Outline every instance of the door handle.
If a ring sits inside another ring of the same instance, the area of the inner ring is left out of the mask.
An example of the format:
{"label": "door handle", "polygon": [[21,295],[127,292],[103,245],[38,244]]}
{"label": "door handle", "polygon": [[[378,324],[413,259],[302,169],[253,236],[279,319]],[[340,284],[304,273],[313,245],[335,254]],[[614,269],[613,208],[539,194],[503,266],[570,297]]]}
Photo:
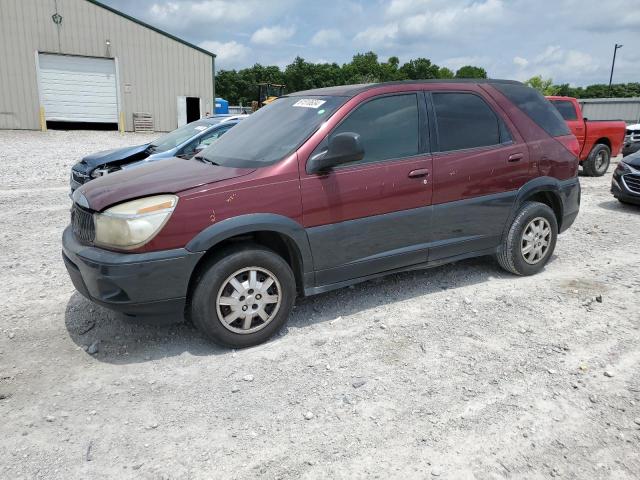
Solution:
{"label": "door handle", "polygon": [[409,172],[408,177],[413,178],[425,177],[429,175],[429,170],[427,169],[417,169]]}
{"label": "door handle", "polygon": [[508,162],[517,162],[523,159],[524,155],[521,153],[517,153],[510,155],[508,158]]}

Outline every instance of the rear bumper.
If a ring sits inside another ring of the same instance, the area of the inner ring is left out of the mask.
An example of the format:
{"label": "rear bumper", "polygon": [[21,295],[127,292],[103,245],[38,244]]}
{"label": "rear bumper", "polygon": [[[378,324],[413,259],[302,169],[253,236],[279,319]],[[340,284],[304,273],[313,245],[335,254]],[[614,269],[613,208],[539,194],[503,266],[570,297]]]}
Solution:
{"label": "rear bumper", "polygon": [[63,247],[62,254],[65,265],[76,290],[90,300],[107,308],[131,315],[183,318],[189,280],[196,264],[204,253],[193,253],[180,249],[138,254],[117,253],[81,244],[75,238],[68,226],[63,233]]}
{"label": "rear bumper", "polygon": [[560,182],[560,187],[559,191],[562,204],[562,211],[563,213],[559,228],[559,233],[566,231],[574,222],[578,215],[581,201],[581,188],[579,178],[577,177],[566,180]]}

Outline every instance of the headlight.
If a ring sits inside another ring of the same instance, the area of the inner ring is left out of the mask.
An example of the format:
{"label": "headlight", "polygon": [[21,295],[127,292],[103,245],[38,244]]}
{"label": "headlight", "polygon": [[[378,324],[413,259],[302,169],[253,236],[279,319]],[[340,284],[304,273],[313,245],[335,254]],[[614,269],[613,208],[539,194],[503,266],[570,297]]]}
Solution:
{"label": "headlight", "polygon": [[102,168],[98,167],[93,170],[90,175],[93,179],[112,173],[117,170],[119,170],[119,168],[110,168],[106,167]]}
{"label": "headlight", "polygon": [[622,161],[621,160],[618,164],[617,169],[616,169],[620,174],[631,173],[632,171],[631,167],[624,162]]}
{"label": "headlight", "polygon": [[178,200],[176,195],[158,195],[125,202],[114,206],[101,213],[94,214],[95,232],[95,244],[101,246],[128,249],[138,248],[151,240],[161,229],[166,223],[174,210]]}

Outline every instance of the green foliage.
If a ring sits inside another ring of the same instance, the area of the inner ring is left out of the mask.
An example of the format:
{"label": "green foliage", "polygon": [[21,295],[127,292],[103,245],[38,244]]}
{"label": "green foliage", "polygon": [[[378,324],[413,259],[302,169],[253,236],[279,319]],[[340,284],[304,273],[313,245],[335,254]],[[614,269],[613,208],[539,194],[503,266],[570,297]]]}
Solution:
{"label": "green foliage", "polygon": [[485,69],[480,67],[472,66],[468,65],[460,68],[456,71],[455,78],[487,78],[487,73]]}
{"label": "green foliage", "polygon": [[544,95],[557,95],[559,91],[559,86],[553,85],[553,82],[551,78],[545,79],[539,75],[530,78],[523,83],[537,90]]}
{"label": "green foliage", "polygon": [[559,85],[553,84],[552,79],[545,79],[540,76],[535,76],[524,82],[524,83],[538,90],[545,95],[553,95],[566,96],[578,98],[617,98],[640,97],[640,83],[636,82],[621,84],[612,84],[611,89],[605,84],[596,84],[585,87],[572,87],[568,84],[561,84]]}
{"label": "green foliage", "polygon": [[[239,70],[220,70],[216,75],[216,91],[217,95],[228,100],[233,105],[250,105],[253,100],[257,100],[258,89],[257,84],[266,82],[286,85],[286,90],[290,92],[337,85],[404,80],[466,78],[487,78],[487,71],[483,68],[469,65],[459,68],[455,73],[446,67],[440,67],[424,57],[409,60],[401,65],[398,57],[392,56],[382,63],[375,52],[370,52],[355,54],[350,62],[340,65],[336,63],[311,63],[298,56],[283,70],[276,66],[263,66],[259,64]],[[549,79],[545,79],[541,76],[536,76],[524,82],[546,95],[562,95],[580,98],[627,97],[640,97],[640,83],[614,84],[610,91],[608,86],[603,84],[591,85],[587,87],[572,87],[568,84],[556,85]]]}
{"label": "green foliage", "polygon": [[640,82],[633,82],[624,84],[612,84],[611,89],[605,84],[597,84],[584,87],[572,87],[567,84],[558,85],[558,95],[569,96],[580,98],[617,98],[640,97]]}
{"label": "green foliage", "polygon": [[[337,85],[405,80],[430,79],[441,78],[445,79],[457,77],[450,69],[436,65],[426,58],[413,59],[401,65],[398,57],[392,56],[382,63],[375,52],[370,52],[354,54],[352,61],[341,66],[336,63],[311,63],[298,56],[283,71],[276,66],[263,66],[259,64],[240,70],[220,70],[216,75],[216,95],[226,99],[233,105],[250,105],[252,101],[257,99],[258,83],[267,83],[286,84],[286,90],[290,92]],[[485,70],[478,67],[467,66],[462,69],[463,73],[470,70],[476,75],[486,76]]]}

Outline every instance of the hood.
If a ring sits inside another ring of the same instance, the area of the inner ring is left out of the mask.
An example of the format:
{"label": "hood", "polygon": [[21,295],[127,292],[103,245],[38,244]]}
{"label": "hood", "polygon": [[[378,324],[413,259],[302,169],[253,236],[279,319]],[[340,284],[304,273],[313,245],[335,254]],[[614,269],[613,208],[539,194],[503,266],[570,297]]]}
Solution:
{"label": "hood", "polygon": [[635,131],[640,130],[640,123],[636,124],[627,125],[626,128],[627,130],[631,130]]}
{"label": "hood", "polygon": [[92,168],[109,163],[132,159],[130,157],[139,156],[135,159],[140,159],[144,158],[139,154],[143,154],[149,145],[150,144],[143,144],[145,145],[133,146],[103,151],[91,154],[84,157],[81,162]]}
{"label": "hood", "polygon": [[638,170],[640,170],[640,151],[636,152],[623,158],[622,161],[623,162],[627,164],[632,166]]}
{"label": "hood", "polygon": [[188,160],[173,158],[160,162],[152,162],[130,170],[123,170],[98,178],[79,187],[74,194],[74,201],[93,210],[100,211],[109,206],[131,199],[162,193],[175,193],[207,184],[218,182],[246,175],[256,170],[249,168],[235,168],[216,166],[195,160]]}

